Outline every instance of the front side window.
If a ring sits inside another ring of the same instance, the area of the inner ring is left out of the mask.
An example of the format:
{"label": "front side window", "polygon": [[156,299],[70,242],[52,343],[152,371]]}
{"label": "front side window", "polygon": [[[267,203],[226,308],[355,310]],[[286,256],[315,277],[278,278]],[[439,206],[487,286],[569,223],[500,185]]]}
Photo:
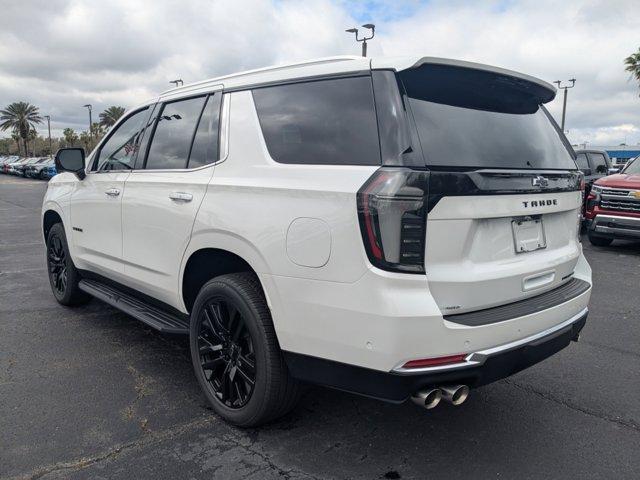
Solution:
{"label": "front side window", "polygon": [[146,169],[181,169],[186,168],[190,149],[195,131],[206,97],[186,99],[164,104],[158,116],[157,122],[146,160]]}
{"label": "front side window", "polygon": [[131,170],[134,165],[138,144],[139,137],[144,128],[146,119],[149,113],[147,107],[130,116],[119,125],[109,136],[98,152],[96,158],[93,163],[92,171]]}
{"label": "front side window", "polygon": [[590,166],[587,157],[585,153],[578,153],[576,157],[576,161],[578,168],[584,172],[590,170]]}
{"label": "front side window", "polygon": [[600,153],[589,153],[591,160],[592,166],[594,173],[599,174],[607,174],[608,168],[604,155]]}
{"label": "front side window", "polygon": [[576,166],[569,149],[568,144],[551,119],[542,104],[550,100],[548,91],[536,83],[495,73],[444,65],[427,65],[403,71],[399,75],[406,92],[415,121],[421,146],[428,166],[463,168],[554,169],[576,170]]}
{"label": "front side window", "polygon": [[306,82],[253,89],[254,101],[264,138],[271,157],[277,162],[291,164],[375,165],[381,164],[371,78],[364,76]]}

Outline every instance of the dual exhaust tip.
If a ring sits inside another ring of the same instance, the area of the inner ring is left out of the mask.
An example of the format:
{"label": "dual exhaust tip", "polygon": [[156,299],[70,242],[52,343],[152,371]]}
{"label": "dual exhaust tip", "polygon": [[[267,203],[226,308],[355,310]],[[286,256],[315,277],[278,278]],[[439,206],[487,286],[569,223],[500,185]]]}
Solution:
{"label": "dual exhaust tip", "polygon": [[469,395],[469,387],[465,385],[448,385],[435,388],[430,388],[416,392],[411,398],[414,403],[421,407],[428,409],[434,408],[443,400],[453,405],[460,405],[465,402]]}

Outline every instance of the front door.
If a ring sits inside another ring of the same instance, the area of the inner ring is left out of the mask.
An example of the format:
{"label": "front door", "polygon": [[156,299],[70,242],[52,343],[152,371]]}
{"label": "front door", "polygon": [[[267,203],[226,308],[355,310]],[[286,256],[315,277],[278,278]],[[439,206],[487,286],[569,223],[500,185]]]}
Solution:
{"label": "front door", "polygon": [[196,215],[213,174],[213,164],[218,158],[218,129],[221,95],[219,91],[196,97],[166,102],[159,107],[154,131],[148,143],[146,158],[141,152],[136,169],[127,179],[123,199],[123,260],[127,282],[134,288],[172,306],[179,306],[179,274],[182,256],[188,245]]}
{"label": "front door", "polygon": [[113,129],[97,151],[89,160],[86,177],[78,183],[71,199],[71,224],[73,231],[73,241],[76,251],[79,267],[88,269],[104,275],[116,276],[123,273],[122,256],[122,201],[125,185],[125,181],[131,172],[140,135],[149,113],[148,108],[144,108],[133,113],[123,120]]}

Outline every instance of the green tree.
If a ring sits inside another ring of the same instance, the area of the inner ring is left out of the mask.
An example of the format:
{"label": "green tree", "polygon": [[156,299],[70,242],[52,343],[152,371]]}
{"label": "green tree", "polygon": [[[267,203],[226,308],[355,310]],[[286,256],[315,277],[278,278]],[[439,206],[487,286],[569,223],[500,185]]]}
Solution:
{"label": "green tree", "polygon": [[125,107],[115,106],[111,106],[99,114],[100,121],[100,125],[101,125],[107,128],[113,126],[119,118],[123,115],[125,111]]}
{"label": "green tree", "polygon": [[79,139],[80,143],[84,146],[85,151],[89,151],[92,141],[91,143],[91,138],[88,132],[89,131],[82,131],[80,134]]}
{"label": "green tree", "polygon": [[104,128],[100,123],[95,123],[95,121],[92,125],[91,132],[94,139],[94,143],[96,143],[103,137],[105,133],[105,129]]}
{"label": "green tree", "polygon": [[636,79],[640,84],[640,47],[637,52],[632,54],[624,60],[624,64],[626,65],[625,70],[631,72],[631,77]]}
{"label": "green tree", "polygon": [[35,128],[35,124],[42,124],[42,118],[37,107],[26,102],[15,102],[0,111],[0,130],[5,131],[10,129],[17,132],[22,140],[26,156],[28,151],[27,143],[30,131]]}
{"label": "green tree", "polygon": [[66,128],[63,130],[64,140],[67,147],[73,147],[78,141],[78,136],[75,131],[71,128]]}
{"label": "green tree", "polygon": [[[36,156],[36,140],[38,136],[37,132],[35,128],[32,128],[29,133],[27,141],[28,139],[27,146],[30,142],[32,146],[31,156]],[[26,155],[29,156],[28,152]]]}

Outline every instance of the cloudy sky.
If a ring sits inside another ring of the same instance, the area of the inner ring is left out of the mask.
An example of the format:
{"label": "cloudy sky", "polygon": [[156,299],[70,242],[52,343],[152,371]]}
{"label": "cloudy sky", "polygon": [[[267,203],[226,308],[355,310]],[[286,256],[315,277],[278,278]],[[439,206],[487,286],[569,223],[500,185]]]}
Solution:
{"label": "cloudy sky", "polygon": [[[572,143],[588,142],[593,145],[640,144],[640,89],[624,70],[623,59],[640,47],[640,0],[585,0],[581,1],[513,0],[488,1],[338,0],[144,0],[0,0],[0,107],[21,99],[39,106],[43,114],[51,114],[53,135],[61,135],[62,128],[86,129],[87,120],[86,103],[93,103],[95,115],[109,105],[131,106],[168,88],[170,79],[183,78],[187,83],[237,71],[315,57],[359,53],[359,47],[343,29],[369,22],[377,24],[376,37],[369,47],[370,56],[413,54],[449,57],[492,64],[534,75],[549,81],[577,78],[576,87],[569,91],[567,126]],[[549,107],[559,119],[561,95]]]}

